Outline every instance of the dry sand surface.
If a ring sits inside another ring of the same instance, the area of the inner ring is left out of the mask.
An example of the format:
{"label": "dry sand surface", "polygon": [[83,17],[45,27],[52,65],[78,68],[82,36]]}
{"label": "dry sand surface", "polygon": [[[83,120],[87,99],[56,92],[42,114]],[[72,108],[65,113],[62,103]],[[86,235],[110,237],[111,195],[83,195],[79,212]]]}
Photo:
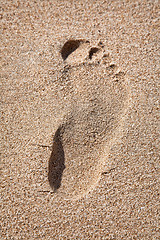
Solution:
{"label": "dry sand surface", "polygon": [[158,223],[159,197],[159,140],[158,135],[159,85],[158,66],[159,2],[155,0],[145,1],[114,0],[102,1],[95,0],[83,1],[39,1],[9,1],[1,1],[1,123],[2,127],[1,142],[1,239],[105,239],[159,239]]}

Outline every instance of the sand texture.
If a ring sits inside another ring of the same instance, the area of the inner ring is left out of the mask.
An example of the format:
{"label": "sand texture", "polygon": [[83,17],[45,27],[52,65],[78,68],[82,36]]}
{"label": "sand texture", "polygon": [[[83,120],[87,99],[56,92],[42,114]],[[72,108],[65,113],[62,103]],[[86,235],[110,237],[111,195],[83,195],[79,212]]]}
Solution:
{"label": "sand texture", "polygon": [[160,208],[159,203],[159,104],[159,92],[160,88],[159,71],[159,4],[157,0],[143,1],[98,1],[9,1],[1,1],[1,127],[1,239],[134,239],[155,240],[160,238],[158,221]]}

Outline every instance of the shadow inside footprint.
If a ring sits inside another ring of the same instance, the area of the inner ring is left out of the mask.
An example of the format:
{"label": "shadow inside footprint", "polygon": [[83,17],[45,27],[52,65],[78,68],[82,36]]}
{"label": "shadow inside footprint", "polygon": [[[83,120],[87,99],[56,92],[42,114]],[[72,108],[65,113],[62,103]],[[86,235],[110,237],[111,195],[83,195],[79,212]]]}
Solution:
{"label": "shadow inside footprint", "polygon": [[66,60],[69,55],[77,49],[80,45],[82,41],[83,40],[68,40],[64,45],[61,51],[61,53],[63,60]]}
{"label": "shadow inside footprint", "polygon": [[90,49],[89,54],[89,59],[91,60],[94,54],[96,54],[100,49],[96,47],[94,47]]}
{"label": "shadow inside footprint", "polygon": [[61,184],[61,183],[63,172],[65,168],[65,159],[63,147],[61,140],[60,133],[60,129],[59,127],[55,134],[53,141],[52,152],[49,160],[48,171],[48,177],[49,183],[52,189],[55,191],[60,188]]}

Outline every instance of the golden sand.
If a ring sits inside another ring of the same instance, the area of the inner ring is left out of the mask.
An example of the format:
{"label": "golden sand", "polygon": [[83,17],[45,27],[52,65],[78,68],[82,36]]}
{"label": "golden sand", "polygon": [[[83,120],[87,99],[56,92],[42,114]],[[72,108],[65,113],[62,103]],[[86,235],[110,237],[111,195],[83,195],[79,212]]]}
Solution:
{"label": "golden sand", "polygon": [[158,44],[159,9],[157,1],[49,1],[1,1],[1,113],[2,136],[1,179],[1,194],[2,198],[1,217],[1,239],[146,239],[159,239],[158,225],[159,143],[158,132],[159,126],[158,115],[159,111]]}

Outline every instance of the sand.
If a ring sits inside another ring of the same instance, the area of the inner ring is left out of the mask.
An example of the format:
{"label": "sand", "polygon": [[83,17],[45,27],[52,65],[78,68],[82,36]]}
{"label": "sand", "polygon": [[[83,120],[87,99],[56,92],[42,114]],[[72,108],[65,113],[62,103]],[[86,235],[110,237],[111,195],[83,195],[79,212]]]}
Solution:
{"label": "sand", "polygon": [[2,127],[1,140],[1,239],[146,239],[160,239],[158,224],[159,196],[159,70],[158,60],[159,10],[158,1],[117,1],[1,1],[1,123]]}

